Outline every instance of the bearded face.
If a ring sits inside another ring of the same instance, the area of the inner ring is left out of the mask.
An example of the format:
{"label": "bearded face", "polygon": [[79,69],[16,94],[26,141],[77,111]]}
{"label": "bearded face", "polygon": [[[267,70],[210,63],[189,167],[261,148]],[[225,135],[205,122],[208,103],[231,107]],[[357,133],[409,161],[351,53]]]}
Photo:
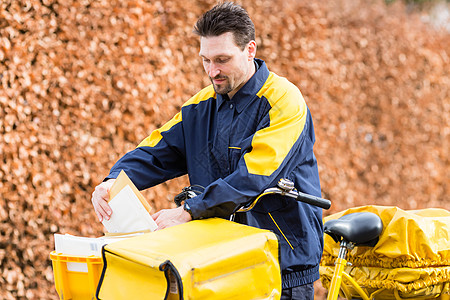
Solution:
{"label": "bearded face", "polygon": [[204,68],[212,83],[217,94],[227,94],[231,98],[250,78],[254,74],[253,61],[256,50],[256,44],[252,40],[243,50],[235,44],[233,34],[229,32],[218,36],[204,37],[201,38],[201,44],[200,55],[203,61]]}

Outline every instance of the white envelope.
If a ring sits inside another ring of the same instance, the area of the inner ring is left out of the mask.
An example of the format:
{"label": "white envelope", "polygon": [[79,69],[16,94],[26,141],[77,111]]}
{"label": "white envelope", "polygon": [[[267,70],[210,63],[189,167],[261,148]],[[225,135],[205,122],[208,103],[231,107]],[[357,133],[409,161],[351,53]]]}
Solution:
{"label": "white envelope", "polygon": [[144,206],[128,184],[108,202],[113,212],[109,220],[104,219],[102,222],[106,229],[110,233],[126,233],[147,230],[154,231],[157,227],[155,222]]}

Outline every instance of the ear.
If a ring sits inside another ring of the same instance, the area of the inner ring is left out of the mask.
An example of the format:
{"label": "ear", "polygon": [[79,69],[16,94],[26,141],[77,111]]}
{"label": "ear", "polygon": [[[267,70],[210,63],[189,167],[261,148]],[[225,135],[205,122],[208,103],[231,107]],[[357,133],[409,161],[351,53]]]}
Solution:
{"label": "ear", "polygon": [[254,61],[252,60],[256,57],[256,53],[257,47],[256,42],[253,40],[252,40],[247,44],[248,54],[248,61]]}

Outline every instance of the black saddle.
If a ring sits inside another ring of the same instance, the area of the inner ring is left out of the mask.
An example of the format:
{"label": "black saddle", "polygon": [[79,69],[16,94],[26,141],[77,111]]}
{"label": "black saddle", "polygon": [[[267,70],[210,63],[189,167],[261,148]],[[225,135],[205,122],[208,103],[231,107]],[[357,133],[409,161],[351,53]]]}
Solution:
{"label": "black saddle", "polygon": [[324,232],[331,236],[335,242],[339,243],[343,240],[347,242],[351,242],[355,244],[355,246],[375,246],[378,241],[378,238],[382,231],[383,225],[379,216],[370,212],[358,212],[345,215],[337,219],[327,221],[324,225]]}

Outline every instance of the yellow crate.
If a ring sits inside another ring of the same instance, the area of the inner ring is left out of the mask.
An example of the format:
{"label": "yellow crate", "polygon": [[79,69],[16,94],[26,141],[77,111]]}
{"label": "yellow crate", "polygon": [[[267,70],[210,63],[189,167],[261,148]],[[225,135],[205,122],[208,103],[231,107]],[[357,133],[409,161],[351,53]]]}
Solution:
{"label": "yellow crate", "polygon": [[101,273],[103,265],[102,258],[98,256],[83,256],[67,255],[51,251],[50,256],[52,261],[54,276],[56,290],[61,300],[68,300],[66,299],[78,300],[95,299],[95,295],[98,283]]}

